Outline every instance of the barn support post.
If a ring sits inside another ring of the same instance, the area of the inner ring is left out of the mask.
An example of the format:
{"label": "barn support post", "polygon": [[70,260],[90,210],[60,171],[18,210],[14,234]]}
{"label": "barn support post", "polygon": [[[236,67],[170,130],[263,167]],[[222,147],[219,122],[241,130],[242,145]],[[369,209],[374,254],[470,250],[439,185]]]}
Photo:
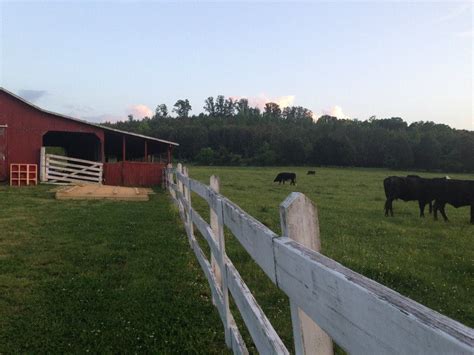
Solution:
{"label": "barn support post", "polygon": [[[213,209],[211,203],[210,212],[210,224],[212,232],[219,249],[219,255],[214,255],[211,248],[211,267],[222,293],[223,297],[224,316],[223,319],[225,331],[225,341],[228,348],[232,348],[231,331],[231,317],[230,313],[228,289],[226,266],[226,258],[224,232],[224,225],[222,199],[216,197],[216,210]],[[220,190],[220,180],[217,176],[213,175],[210,178],[210,188],[218,194]],[[215,305],[215,300],[212,301]]]}
{"label": "barn support post", "polygon": [[144,140],[144,154],[145,162],[148,162],[148,149],[147,142],[148,141]]}
{"label": "barn support post", "polygon": [[105,137],[103,136],[104,137],[100,138],[101,147],[99,148],[101,149],[100,158],[102,163],[105,163]]}
{"label": "barn support post", "polygon": [[171,158],[172,154],[171,155],[172,149],[171,145],[169,145],[168,148],[167,155],[168,153],[167,159],[168,159],[167,163],[171,164],[172,162]]}
{"label": "barn support post", "polygon": [[[320,252],[321,246],[318,213],[316,205],[307,197],[301,193],[293,192],[284,200],[280,206],[280,214],[282,235],[292,239],[310,249]],[[332,339],[302,310],[290,299],[290,306],[296,354],[311,354],[326,355],[333,354],[333,346]]]}
{"label": "barn support post", "polygon": [[126,138],[124,134],[122,137],[122,161],[125,162],[126,160]]}

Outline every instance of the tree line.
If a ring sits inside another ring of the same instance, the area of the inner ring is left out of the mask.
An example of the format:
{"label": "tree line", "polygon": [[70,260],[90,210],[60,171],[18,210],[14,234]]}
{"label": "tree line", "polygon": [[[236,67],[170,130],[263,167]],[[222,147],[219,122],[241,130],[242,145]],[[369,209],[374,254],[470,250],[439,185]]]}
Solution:
{"label": "tree line", "polygon": [[205,99],[203,108],[205,112],[191,116],[192,107],[187,99],[181,99],[176,102],[170,114],[165,104],[158,105],[153,116],[136,119],[129,114],[128,120],[105,124],[116,128],[178,142],[181,146],[174,152],[177,159],[205,165],[256,165],[260,166],[281,165],[338,166],[379,167],[398,169],[418,169],[436,171],[474,172],[474,131],[452,129],[448,125],[422,121],[409,124],[399,117],[377,119],[374,115],[367,120],[341,119],[325,115],[315,120],[311,111],[301,106],[280,107],[277,103],[268,102],[263,110],[250,106],[247,99],[234,100],[221,95]]}

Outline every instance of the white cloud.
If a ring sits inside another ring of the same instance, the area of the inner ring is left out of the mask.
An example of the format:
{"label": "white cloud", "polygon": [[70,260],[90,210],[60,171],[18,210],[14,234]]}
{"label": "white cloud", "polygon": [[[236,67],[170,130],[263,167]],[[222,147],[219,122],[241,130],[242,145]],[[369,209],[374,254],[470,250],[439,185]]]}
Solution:
{"label": "white cloud", "polygon": [[149,117],[153,117],[153,112],[150,108],[145,105],[141,104],[137,104],[137,105],[130,106],[126,111],[127,115],[132,114],[133,115],[135,119],[141,119],[145,117],[145,116]]}
{"label": "white cloud", "polygon": [[294,95],[281,96],[277,97],[270,97],[265,94],[259,94],[261,95],[251,97],[239,96],[231,96],[232,99],[237,100],[244,98],[248,100],[250,106],[257,107],[262,110],[264,109],[266,103],[272,102],[278,104],[282,108],[294,105],[293,104],[295,99]]}
{"label": "white cloud", "polygon": [[474,31],[472,28],[471,30],[465,31],[460,32],[456,33],[456,36],[466,38],[470,38],[474,37]]}
{"label": "white cloud", "polygon": [[330,109],[326,109],[322,110],[322,115],[328,115],[339,118],[347,118],[350,116],[346,114],[345,114],[340,106],[336,105],[334,107],[333,105]]}
{"label": "white cloud", "polygon": [[472,3],[461,3],[461,4],[453,8],[448,12],[436,19],[434,23],[437,24],[445,22],[449,22],[455,20],[459,17],[465,15],[469,15],[472,10]]}
{"label": "white cloud", "polygon": [[47,90],[33,90],[25,89],[22,89],[18,90],[18,95],[27,101],[34,102],[35,102],[47,94]]}

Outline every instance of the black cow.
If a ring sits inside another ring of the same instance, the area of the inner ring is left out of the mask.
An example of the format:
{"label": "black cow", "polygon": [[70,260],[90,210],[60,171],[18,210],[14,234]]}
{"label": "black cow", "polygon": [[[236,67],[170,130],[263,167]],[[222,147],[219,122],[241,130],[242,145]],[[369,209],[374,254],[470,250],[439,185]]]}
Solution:
{"label": "black cow", "polygon": [[424,210],[426,205],[429,204],[429,212],[432,213],[432,202],[434,199],[430,192],[427,182],[428,179],[423,179],[416,175],[409,175],[406,177],[391,176],[384,179],[384,188],[386,197],[385,208],[385,216],[389,215],[393,216],[393,209],[392,202],[397,199],[400,199],[404,201],[419,201],[420,217],[424,217]]}
{"label": "black cow", "polygon": [[307,173],[307,175],[315,175],[316,172],[313,170],[309,170]]}
{"label": "black cow", "polygon": [[470,223],[474,225],[474,181],[470,180],[440,179],[432,179],[430,184],[435,198],[434,209],[434,219],[437,220],[438,209],[445,221],[448,221],[445,211],[445,204],[450,204],[456,208],[467,206],[471,206]]}
{"label": "black cow", "polygon": [[290,185],[295,185],[296,183],[296,173],[282,172],[278,174],[274,180],[274,182],[279,182],[280,185],[283,182],[284,185],[285,181],[291,180]]}

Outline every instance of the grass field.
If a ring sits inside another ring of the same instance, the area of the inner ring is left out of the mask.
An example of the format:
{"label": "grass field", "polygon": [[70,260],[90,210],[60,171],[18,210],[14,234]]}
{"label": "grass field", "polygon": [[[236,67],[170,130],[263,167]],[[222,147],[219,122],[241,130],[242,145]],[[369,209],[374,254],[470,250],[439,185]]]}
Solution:
{"label": "grass field", "polygon": [[[439,312],[470,326],[474,326],[474,302],[472,297],[474,288],[474,226],[469,224],[469,207],[457,209],[447,206],[447,213],[451,221],[447,224],[441,221],[435,222],[429,214],[423,219],[418,218],[418,206],[416,202],[394,201],[395,218],[384,218],[383,207],[385,200],[382,182],[387,175],[407,175],[407,172],[398,172],[379,169],[354,169],[318,168],[315,176],[306,176],[307,168],[256,168],[194,167],[190,166],[190,176],[209,185],[209,175],[216,174],[221,178],[221,193],[276,232],[280,234],[279,205],[291,191],[299,191],[310,197],[318,205],[322,240],[322,252],[346,266],[391,288]],[[229,232],[225,235],[227,251],[274,326],[288,347],[292,349],[290,313],[287,298],[266,277]],[[297,186],[279,185],[271,182],[279,171],[293,171],[297,173]],[[208,216],[207,204],[194,193],[192,203],[203,216]],[[474,179],[474,175],[460,175],[452,174],[452,178]],[[440,174],[420,174],[424,176],[440,176]]]}
{"label": "grass field", "polygon": [[182,227],[178,221],[176,211],[170,204],[166,194],[160,192],[148,202],[56,201],[46,185],[36,188],[10,188],[0,187],[0,353],[221,353],[225,348],[222,324],[210,300],[208,285],[190,249]]}
{"label": "grass field", "polygon": [[[47,186],[34,188],[0,188],[0,353],[74,352],[115,353],[147,352],[152,353],[222,353],[225,349],[222,324],[210,299],[209,287],[185,237],[182,225],[166,194],[160,191],[145,203],[90,201],[56,201]],[[395,218],[383,217],[384,194],[381,182],[385,176],[408,173],[373,169],[318,169],[316,176],[306,176],[306,168],[244,168],[190,167],[190,176],[208,184],[211,173],[221,177],[221,192],[276,232],[280,232],[279,205],[291,191],[302,191],[318,204],[323,253],[349,267],[419,302],[469,326],[474,326],[473,282],[474,278],[474,226],[469,225],[469,209],[446,207],[451,223],[419,218],[417,203],[394,202]],[[289,349],[293,349],[288,299],[268,279],[233,237],[226,231],[228,254]],[[299,177],[297,187],[271,183],[278,171],[295,171]],[[207,219],[210,211],[203,200],[193,194],[193,206]],[[252,351],[250,338],[233,306],[241,330]],[[472,175],[452,175],[458,177],[474,179]]]}

